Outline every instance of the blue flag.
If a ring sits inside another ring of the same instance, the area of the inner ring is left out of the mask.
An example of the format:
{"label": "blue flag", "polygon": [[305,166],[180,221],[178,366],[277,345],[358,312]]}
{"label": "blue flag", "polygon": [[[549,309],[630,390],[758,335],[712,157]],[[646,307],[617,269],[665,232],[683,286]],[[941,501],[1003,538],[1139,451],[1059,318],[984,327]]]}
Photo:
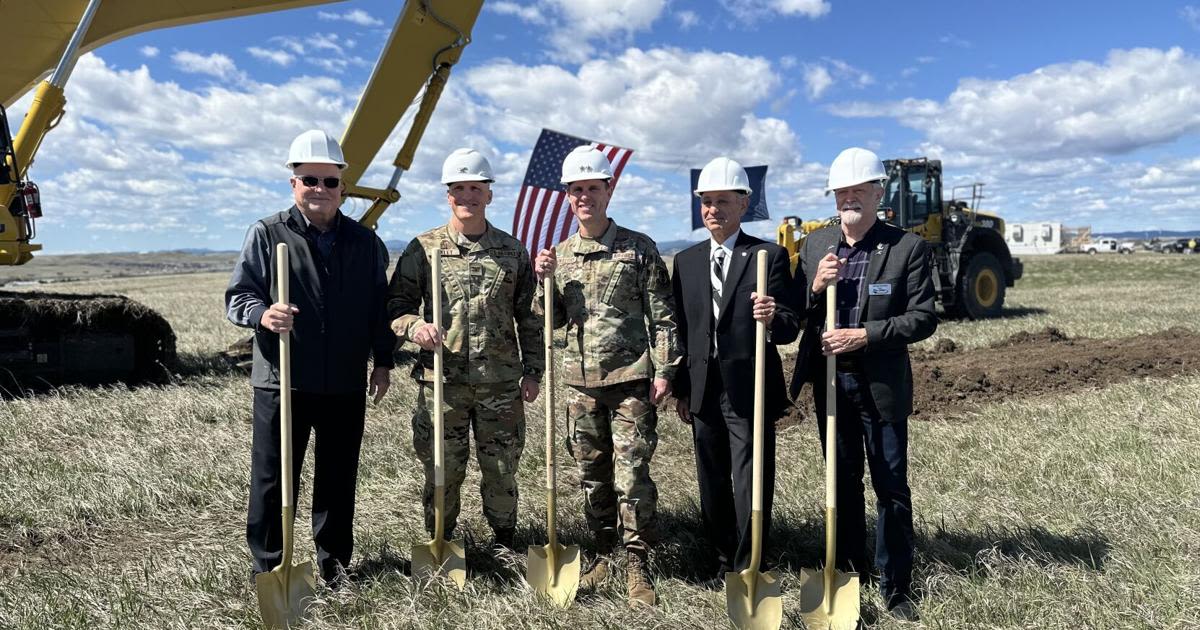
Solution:
{"label": "blue flag", "polygon": [[[752,192],[746,213],[742,220],[744,222],[770,220],[765,193],[765,180],[768,165],[745,167]],[[700,198],[692,193],[692,230],[704,227],[701,214]],[[691,185],[688,192],[693,191],[697,188],[701,169],[691,169]]]}

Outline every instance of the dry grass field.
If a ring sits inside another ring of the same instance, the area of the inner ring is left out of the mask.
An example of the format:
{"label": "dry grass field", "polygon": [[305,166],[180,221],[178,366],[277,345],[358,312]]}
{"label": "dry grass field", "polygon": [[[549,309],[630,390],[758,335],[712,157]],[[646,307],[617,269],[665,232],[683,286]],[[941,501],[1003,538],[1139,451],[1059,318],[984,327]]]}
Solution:
{"label": "dry grass field", "polygon": [[[160,311],[174,325],[185,369],[169,386],[69,388],[0,402],[0,628],[253,628],[259,625],[244,539],[250,433],[250,390],[246,379],[209,359],[242,333],[223,319],[224,273],[63,282],[54,291],[123,293]],[[924,413],[911,424],[911,474],[917,525],[917,580],[925,628],[1193,628],[1200,624],[1200,375],[1191,363],[1180,361],[1174,373],[1032,396]],[[361,579],[341,591],[320,590],[310,628],[726,628],[723,591],[704,583],[708,556],[700,529],[690,432],[667,410],[660,415],[661,438],[653,469],[660,491],[662,541],[652,560],[662,605],[650,612],[628,610],[620,574],[566,612],[554,609],[523,586],[524,554],[494,553],[480,509],[474,466],[465,485],[462,530],[467,536],[470,578],[465,592],[408,576],[409,547],[424,538],[418,503],[420,469],[413,452],[409,422],[416,392],[405,372],[396,371],[392,393],[369,412],[360,476],[355,562]],[[1027,277],[1010,291],[1008,317],[990,322],[944,322],[922,351],[950,338],[987,370],[991,345],[1019,332],[1054,326],[1072,337],[1120,338],[1200,325],[1200,256],[1125,256],[1028,259]],[[823,483],[819,446],[811,419],[780,432],[773,561],[783,577],[786,626],[798,627],[798,573],[821,558]],[[542,412],[528,409],[528,446],[521,467],[520,544],[543,544]],[[584,533],[570,458],[560,449],[560,524],[567,543]],[[868,628],[905,628],[882,611],[879,596],[864,588],[863,617]],[[300,559],[312,556],[305,517],[297,526]],[[1180,352],[1193,349],[1199,337],[1180,329]]]}

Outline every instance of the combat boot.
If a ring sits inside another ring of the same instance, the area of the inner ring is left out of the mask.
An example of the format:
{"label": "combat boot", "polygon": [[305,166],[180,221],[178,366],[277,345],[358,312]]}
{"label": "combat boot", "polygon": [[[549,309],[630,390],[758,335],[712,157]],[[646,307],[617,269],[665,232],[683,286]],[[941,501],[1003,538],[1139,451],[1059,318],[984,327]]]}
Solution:
{"label": "combat boot", "polygon": [[579,588],[584,591],[593,591],[609,576],[611,560],[610,556],[617,543],[617,535],[614,529],[609,528],[596,533],[594,555],[591,563],[580,576]]}
{"label": "combat boot", "polygon": [[501,528],[494,530],[493,546],[505,549],[512,551],[515,550],[514,544],[515,534],[515,530],[510,528]]}
{"label": "combat boot", "polygon": [[646,606],[654,606],[656,602],[656,596],[653,584],[650,577],[648,563],[648,555],[646,551],[638,549],[629,549],[627,556],[627,582],[629,603],[631,607]]}

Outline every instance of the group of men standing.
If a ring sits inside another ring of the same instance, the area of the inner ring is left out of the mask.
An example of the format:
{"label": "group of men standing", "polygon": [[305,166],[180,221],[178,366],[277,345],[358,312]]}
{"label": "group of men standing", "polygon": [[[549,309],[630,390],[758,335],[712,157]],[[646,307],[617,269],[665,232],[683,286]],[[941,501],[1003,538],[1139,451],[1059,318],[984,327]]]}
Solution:
{"label": "group of men standing", "polygon": [[[704,528],[719,561],[717,576],[749,566],[755,327],[759,321],[768,329],[766,408],[768,421],[782,417],[791,403],[777,346],[803,336],[791,388],[794,398],[803,382],[824,382],[825,355],[837,356],[838,420],[839,568],[867,572],[862,480],[865,462],[870,467],[879,513],[876,554],[882,592],[896,615],[911,618],[912,511],[907,479],[907,417],[912,407],[907,345],[931,335],[936,324],[926,247],[921,239],[875,219],[884,178],[877,156],[863,149],[848,149],[831,166],[829,189],[835,193],[840,222],[806,238],[794,275],[787,251],[740,230],[751,192],[745,170],[729,158],[716,158],[703,169],[696,192],[710,238],[676,255],[671,275],[651,238],[615,223],[607,214],[614,172],[605,155],[590,146],[578,147],[563,160],[562,181],[579,230],[554,248],[530,255],[521,243],[485,218],[494,180],[488,160],[472,149],[458,149],[447,158],[441,171],[451,215],[447,223],[412,239],[386,283],[387,252],[379,238],[340,212],[342,153],[336,141],[316,130],[295,139],[288,161],[295,206],[252,226],[225,296],[231,321],[255,330],[254,425],[248,540],[256,571],[268,571],[280,560],[278,334],[294,335],[295,460],[301,463],[310,429],[317,433],[312,525],[321,575],[335,587],[350,564],[355,483],[365,408],[364,381],[378,401],[388,389],[395,345],[409,340],[422,349],[412,375],[421,384],[412,424],[414,447],[425,468],[425,527],[433,533],[433,351],[441,345],[444,363],[445,514],[447,538],[456,525],[472,433],[480,469],[484,515],[499,546],[513,548],[519,490],[515,477],[525,440],[524,404],[536,400],[543,371],[543,279],[552,278],[553,324],[567,396],[567,446],[578,464],[591,557],[580,587],[593,588],[614,569],[613,552],[623,548],[630,604],[656,604],[648,557],[655,538],[657,490],[649,468],[657,443],[657,407],[674,393],[678,417],[693,429]],[[272,246],[280,241],[291,245],[292,304],[279,304],[271,272]],[[776,462],[774,421],[765,423],[763,527],[769,532]],[[825,289],[838,284],[838,329],[821,330]],[[760,249],[769,253],[768,295],[757,294],[752,262]],[[431,323],[434,291],[441,291],[443,330]],[[430,278],[433,252],[442,254],[442,279]],[[824,387],[813,387],[819,417],[824,413]],[[365,381],[368,354],[375,367]]]}

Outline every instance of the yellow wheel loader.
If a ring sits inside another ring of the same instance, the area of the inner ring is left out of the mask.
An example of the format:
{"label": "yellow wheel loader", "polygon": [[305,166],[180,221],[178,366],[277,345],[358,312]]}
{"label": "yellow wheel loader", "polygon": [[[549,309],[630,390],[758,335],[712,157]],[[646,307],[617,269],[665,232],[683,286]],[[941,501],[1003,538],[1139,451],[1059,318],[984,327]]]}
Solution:
{"label": "yellow wheel loader", "polygon": [[[189,0],[183,3],[154,0],[0,0],[0,23],[6,27],[0,43],[0,155],[0,265],[27,264],[42,247],[36,241],[36,221],[43,213],[36,185],[28,177],[42,139],[57,125],[65,110],[64,87],[80,55],[109,42],[148,30],[287,9],[333,3],[341,0]],[[466,46],[484,0],[411,0],[405,2],[340,143],[350,166],[342,173],[348,196],[367,200],[369,207],[360,221],[372,229],[388,206],[401,198],[396,187],[402,174],[410,168],[414,153],[451,70]],[[24,387],[41,383],[137,381],[165,379],[175,360],[175,338],[168,323],[155,312],[122,296],[71,296],[0,291],[0,364],[5,371],[0,387]],[[395,170],[386,188],[369,188],[358,185],[363,173],[419,92],[422,96],[405,142],[394,160]],[[28,114],[14,136],[3,110],[38,83]]]}
{"label": "yellow wheel loader", "polygon": [[[1023,266],[1020,260],[1012,256],[1004,239],[1004,222],[1000,217],[977,210],[982,197],[982,183],[970,185],[970,200],[957,200],[952,189],[950,199],[943,198],[942,161],[923,158],[885,160],[884,165],[888,178],[884,196],[878,209],[879,218],[918,235],[930,243],[931,257],[930,261],[937,298],[949,315],[974,319],[996,317],[1002,313],[1006,290],[1022,276]],[[806,235],[837,220],[799,222],[797,217],[786,217],[780,226],[777,241],[793,255],[793,271],[800,245]]]}

